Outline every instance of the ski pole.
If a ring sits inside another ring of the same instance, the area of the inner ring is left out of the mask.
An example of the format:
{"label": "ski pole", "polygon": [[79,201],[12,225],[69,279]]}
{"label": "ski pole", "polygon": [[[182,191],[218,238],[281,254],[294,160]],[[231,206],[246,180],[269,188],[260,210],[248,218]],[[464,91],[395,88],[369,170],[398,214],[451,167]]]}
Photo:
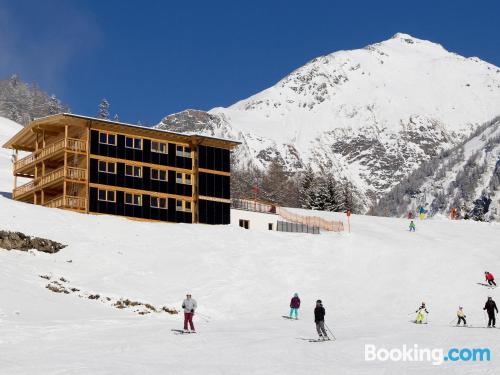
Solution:
{"label": "ski pole", "polygon": [[448,325],[452,324],[455,320],[455,318],[451,320],[448,324]]}
{"label": "ski pole", "polygon": [[336,340],[336,338],[333,333],[330,329],[326,324],[325,322],[324,324],[325,326],[330,333],[334,340]]}

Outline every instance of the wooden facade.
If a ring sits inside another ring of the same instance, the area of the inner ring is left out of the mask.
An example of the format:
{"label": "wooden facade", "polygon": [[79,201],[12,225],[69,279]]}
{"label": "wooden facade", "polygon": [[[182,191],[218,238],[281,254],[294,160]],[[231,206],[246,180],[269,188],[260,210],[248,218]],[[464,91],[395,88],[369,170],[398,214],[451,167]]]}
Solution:
{"label": "wooden facade", "polygon": [[[230,152],[239,142],[204,136],[188,135],[70,114],[59,114],[35,120],[2,146],[15,151],[13,167],[14,178],[13,199],[35,204],[87,213],[110,214],[145,220],[191,223],[230,224]],[[19,158],[19,151],[28,152],[27,156]],[[19,178],[28,181],[18,185]]]}

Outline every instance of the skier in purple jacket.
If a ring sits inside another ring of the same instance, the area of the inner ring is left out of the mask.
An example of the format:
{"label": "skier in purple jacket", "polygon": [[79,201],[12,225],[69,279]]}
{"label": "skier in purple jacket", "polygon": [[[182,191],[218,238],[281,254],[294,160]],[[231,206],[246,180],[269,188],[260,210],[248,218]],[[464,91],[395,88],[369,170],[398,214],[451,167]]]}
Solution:
{"label": "skier in purple jacket", "polygon": [[293,298],[291,299],[290,306],[290,313],[289,317],[292,318],[293,313],[295,315],[295,319],[298,319],[298,311],[300,307],[300,298],[298,297],[298,293],[295,293]]}

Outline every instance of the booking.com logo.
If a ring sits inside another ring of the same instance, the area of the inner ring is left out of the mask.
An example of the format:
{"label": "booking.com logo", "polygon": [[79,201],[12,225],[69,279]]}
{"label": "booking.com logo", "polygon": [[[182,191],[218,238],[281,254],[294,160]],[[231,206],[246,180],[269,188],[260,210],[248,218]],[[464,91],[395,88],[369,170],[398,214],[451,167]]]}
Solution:
{"label": "booking.com logo", "polygon": [[413,362],[430,362],[434,365],[440,365],[446,362],[475,362],[490,361],[491,357],[491,353],[489,348],[450,348],[445,355],[445,350],[441,348],[421,348],[416,344],[412,346],[403,345],[399,348],[393,348],[389,349],[383,348],[378,348],[372,344],[365,344],[365,361],[374,361]]}

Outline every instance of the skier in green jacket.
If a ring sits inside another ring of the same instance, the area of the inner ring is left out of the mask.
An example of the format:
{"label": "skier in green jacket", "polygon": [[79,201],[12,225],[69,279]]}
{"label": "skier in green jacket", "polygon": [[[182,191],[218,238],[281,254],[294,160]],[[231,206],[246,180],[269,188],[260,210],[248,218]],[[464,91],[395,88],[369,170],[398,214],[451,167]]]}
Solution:
{"label": "skier in green jacket", "polygon": [[415,224],[413,220],[411,220],[409,227],[409,231],[412,232],[412,231],[415,232],[416,228]]}

